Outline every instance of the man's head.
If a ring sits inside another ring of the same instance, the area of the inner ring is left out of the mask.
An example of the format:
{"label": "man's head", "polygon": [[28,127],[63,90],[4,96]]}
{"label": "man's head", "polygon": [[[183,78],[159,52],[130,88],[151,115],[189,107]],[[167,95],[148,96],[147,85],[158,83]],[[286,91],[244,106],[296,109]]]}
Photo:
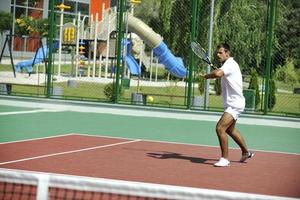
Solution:
{"label": "man's head", "polygon": [[217,58],[219,61],[219,62],[224,63],[230,56],[230,46],[226,43],[222,43],[218,45],[216,50],[216,54]]}

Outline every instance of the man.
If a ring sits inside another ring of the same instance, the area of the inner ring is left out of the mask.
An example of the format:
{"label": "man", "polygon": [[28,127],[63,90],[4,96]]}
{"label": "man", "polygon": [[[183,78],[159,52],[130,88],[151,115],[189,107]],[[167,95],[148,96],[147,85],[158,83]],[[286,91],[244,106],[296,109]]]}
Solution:
{"label": "man", "polygon": [[228,149],[228,139],[227,134],[232,137],[234,141],[238,144],[242,151],[242,155],[240,161],[243,162],[250,158],[254,155],[252,152],[248,151],[246,144],[242,136],[239,132],[235,127],[236,121],[239,116],[244,109],[245,105],[245,100],[243,95],[242,78],[241,72],[238,63],[231,57],[230,53],[230,49],[229,45],[225,43],[221,43],[221,44],[217,46],[217,57],[219,61],[222,65],[221,68],[212,71],[211,73],[204,75],[205,80],[206,79],[221,78],[222,95],[223,99],[224,108],[224,112],[222,116],[218,122],[216,126],[216,130],[221,149],[221,159],[213,166],[220,167],[225,167],[230,165]]}

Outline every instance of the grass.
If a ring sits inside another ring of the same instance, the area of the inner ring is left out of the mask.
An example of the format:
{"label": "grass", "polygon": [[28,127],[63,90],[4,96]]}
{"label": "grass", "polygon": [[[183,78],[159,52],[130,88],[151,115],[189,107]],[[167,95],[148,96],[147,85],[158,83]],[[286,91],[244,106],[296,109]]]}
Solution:
{"label": "grass", "polygon": [[[119,102],[128,104],[131,103],[131,96],[133,92],[138,92],[151,95],[155,100],[147,105],[169,107],[186,108],[187,101],[186,97],[186,88],[176,86],[175,81],[173,86],[165,87],[145,87],[145,86],[138,88],[133,86],[128,89],[124,90],[124,94],[121,98]],[[107,102],[107,100],[103,92],[105,84],[97,83],[90,83],[77,81],[76,87],[69,87],[66,82],[61,83],[57,83],[54,81],[53,87],[61,87],[63,92],[62,98]],[[300,94],[286,93],[282,93],[276,92],[276,103],[271,112],[278,113],[284,115],[289,114],[299,117],[300,115]],[[46,90],[42,87],[13,85],[12,94],[24,96],[35,96],[46,97]],[[209,97],[209,109],[214,110],[220,110],[223,106],[221,96],[217,96],[212,94]],[[280,82],[276,82],[277,88],[288,91],[293,91],[292,87]],[[71,68],[67,65],[62,65],[61,72],[64,73],[70,73]],[[11,71],[11,66],[0,64],[0,71]],[[159,78],[165,78],[164,71],[159,71]],[[198,89],[194,90],[194,95],[199,95]],[[258,112],[261,112],[259,106]],[[40,67],[41,72],[44,70]]]}
{"label": "grass", "polygon": [[277,93],[276,96],[276,103],[273,109],[272,108],[272,112],[281,113],[292,113],[296,114],[300,116],[300,94],[289,94]]}
{"label": "grass", "polygon": [[[147,105],[157,106],[174,107],[179,107],[186,108],[185,89],[179,87],[174,89],[169,87],[159,88],[155,87],[143,87],[141,93],[151,95],[154,99],[154,101]],[[76,88],[69,87],[66,82],[53,85],[56,87],[61,87],[63,91],[63,98],[86,100],[107,101],[107,100],[103,92],[105,84],[77,82]],[[276,103],[272,111],[276,113],[288,113],[298,115],[300,115],[300,94],[288,94],[276,93]],[[13,89],[14,94],[22,93],[25,94],[45,95],[45,92],[43,88],[30,87],[22,86],[16,86]],[[209,108],[213,109],[222,109],[223,106],[221,96],[211,94],[209,97]],[[137,92],[137,87],[130,87],[130,89],[125,90],[121,100],[124,103],[131,103],[131,97],[132,93]]]}

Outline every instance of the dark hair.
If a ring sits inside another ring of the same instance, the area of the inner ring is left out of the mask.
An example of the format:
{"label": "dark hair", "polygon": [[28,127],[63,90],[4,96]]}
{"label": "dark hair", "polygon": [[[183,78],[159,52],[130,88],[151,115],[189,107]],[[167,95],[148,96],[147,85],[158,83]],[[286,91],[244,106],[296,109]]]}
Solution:
{"label": "dark hair", "polygon": [[217,49],[224,48],[225,52],[229,52],[230,54],[231,50],[230,52],[230,48],[229,44],[225,43],[220,43],[217,47]]}

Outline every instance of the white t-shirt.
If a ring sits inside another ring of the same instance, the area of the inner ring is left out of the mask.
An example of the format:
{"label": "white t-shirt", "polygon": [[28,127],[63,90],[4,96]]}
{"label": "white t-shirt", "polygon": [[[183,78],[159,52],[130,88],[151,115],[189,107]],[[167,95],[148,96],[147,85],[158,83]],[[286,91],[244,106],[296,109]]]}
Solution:
{"label": "white t-shirt", "polygon": [[242,76],[238,63],[232,58],[234,57],[229,57],[225,62],[220,69],[224,72],[224,76],[221,79],[222,94],[224,107],[227,108],[227,107],[231,107],[239,109],[244,109],[245,105],[245,99],[243,95]]}

